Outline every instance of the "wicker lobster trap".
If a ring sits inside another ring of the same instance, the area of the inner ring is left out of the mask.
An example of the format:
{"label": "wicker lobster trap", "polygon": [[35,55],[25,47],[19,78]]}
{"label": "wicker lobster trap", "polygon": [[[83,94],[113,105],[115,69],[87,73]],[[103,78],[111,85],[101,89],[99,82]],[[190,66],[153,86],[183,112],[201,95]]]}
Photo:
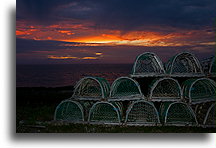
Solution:
{"label": "wicker lobster trap", "polygon": [[138,100],[138,101],[133,102],[128,108],[126,112],[126,116],[125,123],[128,125],[140,125],[155,126],[160,124],[160,121],[158,112],[153,103],[151,102],[146,101],[142,100]]}
{"label": "wicker lobster trap", "polygon": [[139,55],[136,59],[133,66],[132,71],[131,77],[154,77],[161,76],[165,74],[165,72],[162,61],[160,59],[157,55],[151,52],[146,52],[144,53]]}
{"label": "wicker lobster trap", "polygon": [[154,80],[150,86],[149,100],[150,101],[181,101],[182,97],[182,92],[181,87],[178,82],[178,81],[172,78],[168,78],[164,77],[166,78],[158,78]]}
{"label": "wicker lobster trap", "polygon": [[173,77],[199,77],[204,76],[201,65],[198,59],[192,54],[188,52],[183,52],[174,56],[167,62],[166,67],[166,73],[169,75]]}
{"label": "wicker lobster trap", "polygon": [[205,74],[211,77],[214,77],[215,79],[216,75],[216,61],[215,56],[212,56],[212,57],[205,59],[202,61],[201,62],[202,67]]}
{"label": "wicker lobster trap", "polygon": [[205,117],[203,124],[205,127],[216,127],[216,119],[215,106],[216,108],[215,104],[215,103],[211,105],[208,110]]}
{"label": "wicker lobster trap", "polygon": [[68,99],[63,101],[56,107],[56,108],[54,116],[54,120],[59,121],[64,121],[75,122],[79,122],[84,121],[84,111],[82,106],[79,102],[71,100],[72,99]]}
{"label": "wicker lobster trap", "polygon": [[207,102],[216,101],[216,85],[214,81],[208,78],[200,78],[198,79],[189,79],[184,82],[183,85],[182,90],[183,88],[183,96],[186,102],[190,103],[191,104],[196,104],[204,102]]}
{"label": "wicker lobster trap", "polygon": [[112,101],[120,101],[131,100],[144,99],[144,95],[142,94],[140,86],[138,82],[131,78],[127,77],[121,77],[117,79],[116,79],[111,86],[110,92],[110,96],[109,100]]}
{"label": "wicker lobster trap", "polygon": [[179,102],[167,103],[169,102],[165,102],[161,104],[160,109],[160,113],[161,121],[162,121],[164,125],[169,126],[194,126],[198,125],[198,124],[195,113],[194,112],[191,108],[190,106],[185,103]]}
{"label": "wicker lobster trap", "polygon": [[120,104],[113,102],[113,103],[102,101],[104,102],[98,102],[93,105],[89,112],[88,122],[90,123],[101,124],[119,124],[121,123],[122,109],[120,105]]}
{"label": "wicker lobster trap", "polygon": [[107,80],[103,78],[99,77],[84,77],[76,84],[72,98],[74,98],[78,100],[101,100],[99,99],[104,98],[108,97],[110,90],[110,86]]}

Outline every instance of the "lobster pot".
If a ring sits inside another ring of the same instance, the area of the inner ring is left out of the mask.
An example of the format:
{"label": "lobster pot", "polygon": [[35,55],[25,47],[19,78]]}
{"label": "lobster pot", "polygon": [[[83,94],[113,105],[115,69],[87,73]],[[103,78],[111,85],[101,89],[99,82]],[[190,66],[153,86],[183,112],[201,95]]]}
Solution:
{"label": "lobster pot", "polygon": [[76,84],[73,96],[73,98],[80,100],[100,100],[102,98],[108,97],[110,89],[110,88],[109,84],[106,79],[98,77],[86,77],[82,79]]}
{"label": "lobster pot", "polygon": [[201,78],[199,79],[192,79],[186,80],[183,84],[183,96],[186,101],[192,104],[195,104],[205,102],[215,101],[216,93],[216,85],[214,81],[210,79],[206,78]]}
{"label": "lobster pot", "polygon": [[211,105],[207,112],[205,119],[203,123],[204,126],[211,127],[216,127],[216,120],[215,107],[215,103]]}
{"label": "lobster pot", "polygon": [[200,64],[198,59],[192,54],[188,52],[183,52],[181,53],[180,53],[171,58],[166,65],[166,73],[172,76],[177,77],[189,77],[200,76],[204,76],[201,65]]}
{"label": "lobster pot", "polygon": [[215,57],[211,57],[209,58],[208,58],[202,61],[201,63],[203,70],[205,74],[210,76],[211,77],[216,77],[216,61]]}
{"label": "lobster pot", "polygon": [[131,76],[134,77],[143,77],[156,76],[160,76],[164,74],[165,72],[163,65],[161,61],[157,55],[151,52],[146,52],[142,54],[138,55],[134,63]]}
{"label": "lobster pot", "polygon": [[128,77],[121,77],[117,79],[116,79],[113,83],[111,87],[110,95],[110,99],[108,100],[112,101],[117,100],[117,101],[132,100],[139,98],[143,98],[144,100],[144,96],[143,96],[141,91],[140,86],[136,81]]}
{"label": "lobster pot", "polygon": [[84,115],[83,108],[80,103],[79,103],[75,101],[69,100],[65,100],[63,101],[57,106],[55,111],[54,120],[58,121],[62,121],[77,122],[84,121]]}
{"label": "lobster pot", "polygon": [[119,104],[112,103],[108,102],[98,102],[94,104],[90,110],[89,115],[88,121],[91,123],[102,124],[120,124],[121,120],[121,116],[122,112],[120,107]]}
{"label": "lobster pot", "polygon": [[161,104],[160,111],[161,121],[165,124],[163,125],[180,126],[184,126],[188,125],[190,126],[194,126],[198,124],[197,121],[196,117],[191,107],[184,103],[177,102],[171,103],[166,102]]}
{"label": "lobster pot", "polygon": [[160,122],[158,112],[153,103],[142,100],[138,100],[138,101],[133,102],[128,108],[126,112],[126,118],[125,123],[128,125],[146,125],[150,126],[152,125],[156,125],[160,124]]}
{"label": "lobster pot", "polygon": [[181,101],[182,95],[181,87],[178,82],[178,81],[172,78],[161,78],[159,79],[155,79],[150,86],[149,102],[150,101]]}
{"label": "lobster pot", "polygon": [[210,107],[213,103],[214,102],[204,102],[206,103],[194,104],[196,105],[191,105],[191,107],[196,107],[192,109],[194,109],[194,112],[196,116],[197,120],[199,124],[203,124],[205,118],[208,111]]}
{"label": "lobster pot", "polygon": [[216,61],[215,57],[214,57],[211,64],[210,70],[210,74],[215,77],[216,77]]}

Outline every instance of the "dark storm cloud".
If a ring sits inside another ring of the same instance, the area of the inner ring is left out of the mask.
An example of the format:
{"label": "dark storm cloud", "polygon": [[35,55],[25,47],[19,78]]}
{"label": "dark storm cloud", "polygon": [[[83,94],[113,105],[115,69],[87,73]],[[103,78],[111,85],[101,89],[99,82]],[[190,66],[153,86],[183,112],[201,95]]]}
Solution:
{"label": "dark storm cloud", "polygon": [[[76,19],[80,20],[93,21],[96,25],[94,26],[98,28],[113,29],[120,29],[124,30],[137,29],[143,29],[143,27],[149,28],[153,25],[173,27],[182,28],[189,28],[198,29],[204,26],[210,26],[214,25],[216,14],[216,1],[214,0],[148,0],[139,1],[129,0],[110,0],[106,1],[94,0],[84,0],[80,1],[76,0],[22,0],[18,2],[17,10],[18,12],[18,17],[24,17],[27,19],[35,19],[39,20],[44,23],[51,23],[65,19]],[[24,9],[26,13],[19,13],[19,11],[24,11]]]}
{"label": "dark storm cloud", "polygon": [[68,4],[72,1],[70,0],[20,0],[18,1],[17,2],[17,9],[16,16],[17,20],[25,20],[29,21],[34,24],[47,25],[49,25],[61,20],[61,16],[60,16],[54,12],[58,7],[62,5]]}
{"label": "dark storm cloud", "polygon": [[34,51],[38,51],[49,50],[47,51],[55,50],[61,48],[58,45],[64,42],[56,41],[46,41],[48,40],[44,41],[34,40],[24,39],[16,38],[16,49],[17,53],[25,53]]}
{"label": "dark storm cloud", "polygon": [[134,1],[128,0],[123,2],[118,1],[114,3],[107,4],[106,10],[103,12],[110,12],[100,16],[96,18],[98,25],[109,27],[109,26],[114,27],[119,27],[127,29],[131,29],[138,28],[144,26],[150,28],[151,25],[158,25],[162,27],[165,26],[185,28],[191,28],[195,29],[204,26],[208,25],[212,25],[214,19],[216,14],[216,5],[215,0],[206,0],[208,1],[202,0],[185,1],[177,0],[179,1],[173,0],[162,0],[164,1],[159,0],[141,1],[134,3]]}

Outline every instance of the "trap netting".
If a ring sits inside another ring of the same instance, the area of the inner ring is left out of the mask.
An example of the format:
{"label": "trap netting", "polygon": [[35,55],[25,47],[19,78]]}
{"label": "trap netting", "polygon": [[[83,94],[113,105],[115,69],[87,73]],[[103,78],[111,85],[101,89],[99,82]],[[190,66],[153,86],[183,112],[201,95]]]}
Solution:
{"label": "trap netting", "polygon": [[210,73],[213,74],[211,75],[215,77],[216,75],[216,61],[215,57],[214,57],[211,64],[210,71]]}
{"label": "trap netting", "polygon": [[166,102],[161,104],[160,109],[161,121],[163,121],[164,125],[168,125],[183,126],[187,125],[194,126],[198,124],[197,121],[196,117],[191,107],[184,103],[177,102],[171,103],[166,103]]}
{"label": "trap netting", "polygon": [[128,77],[121,77],[117,79],[116,79],[113,83],[110,90],[110,100],[133,100],[139,98],[144,98],[144,96],[143,96],[141,91],[140,86],[137,81],[134,80]]}
{"label": "trap netting", "polygon": [[74,92],[73,97],[74,98],[82,100],[96,100],[94,99],[98,100],[102,98],[108,97],[110,89],[109,83],[108,83],[106,79],[98,77],[86,77],[82,79],[76,84]]}
{"label": "trap netting", "polygon": [[138,55],[135,61],[132,69],[132,73],[131,76],[134,77],[139,77],[152,76],[156,76],[161,75],[165,73],[164,69],[163,64],[159,58],[158,56],[151,52],[146,52],[142,54]]}
{"label": "trap netting", "polygon": [[203,76],[203,72],[200,64],[198,59],[193,55],[191,53],[185,52],[181,52],[183,53],[180,53],[171,58],[166,65],[166,70],[167,74],[169,74],[173,76],[184,77],[190,77],[199,76]]}
{"label": "trap netting", "polygon": [[84,115],[83,108],[80,103],[67,99],[69,100],[65,100],[60,103],[56,108],[54,116],[54,120],[58,121],[62,121],[77,122],[84,121]]}
{"label": "trap netting", "polygon": [[159,116],[157,110],[154,105],[153,103],[142,100],[138,100],[138,101],[133,102],[128,108],[126,112],[126,118],[125,123],[128,125],[156,125],[160,124]]}
{"label": "trap netting", "polygon": [[212,104],[212,102],[203,102],[205,103],[193,104],[191,106],[193,109],[196,116],[197,120],[199,124],[203,124],[205,118],[208,110],[209,108]]}
{"label": "trap netting", "polygon": [[216,120],[215,107],[215,103],[211,105],[208,110],[204,120],[203,125],[210,127],[216,127]]}
{"label": "trap netting", "polygon": [[150,90],[149,99],[151,101],[180,101],[182,96],[181,86],[179,85],[178,81],[172,78],[162,78],[158,79],[155,79],[150,86]]}
{"label": "trap netting", "polygon": [[211,76],[211,77],[215,77],[216,75],[216,61],[215,57],[211,57],[209,58],[208,58],[202,61],[201,63],[204,73]]}
{"label": "trap netting", "polygon": [[120,124],[121,120],[121,113],[122,113],[121,109],[120,104],[107,102],[98,102],[94,104],[90,110],[89,115],[88,121],[91,123],[102,124]]}
{"label": "trap netting", "polygon": [[216,95],[216,85],[214,81],[210,79],[206,78],[200,78],[198,79],[190,79],[186,80],[183,84],[183,96],[186,101],[192,104],[195,104],[204,102],[215,101]]}
{"label": "trap netting", "polygon": [[79,102],[82,106],[84,111],[83,110],[84,114],[84,120],[87,121],[88,121],[88,118],[89,112],[91,108],[95,102],[96,101],[90,100],[79,100]]}

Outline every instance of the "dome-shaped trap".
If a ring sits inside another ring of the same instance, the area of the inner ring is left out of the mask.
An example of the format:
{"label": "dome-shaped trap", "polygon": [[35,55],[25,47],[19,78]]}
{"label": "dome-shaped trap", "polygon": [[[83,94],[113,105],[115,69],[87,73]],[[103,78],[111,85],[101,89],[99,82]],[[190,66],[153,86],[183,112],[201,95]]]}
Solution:
{"label": "dome-shaped trap", "polygon": [[161,121],[163,121],[164,125],[179,126],[196,126],[198,124],[197,121],[196,117],[193,111],[190,106],[186,105],[188,104],[177,102],[173,102],[175,103],[162,103],[160,109]]}
{"label": "dome-shaped trap", "polygon": [[84,115],[83,108],[80,103],[79,103],[75,101],[69,100],[65,100],[61,102],[56,108],[54,116],[54,120],[59,121],[78,122],[83,121],[84,121]]}
{"label": "dome-shaped trap", "polygon": [[131,78],[127,77],[121,77],[117,79],[113,82],[113,83],[110,90],[110,99],[108,100],[123,100],[121,101],[128,100],[133,100],[139,98],[143,98],[144,100],[144,97],[141,91],[140,86],[136,81]]}
{"label": "dome-shaped trap", "polygon": [[205,74],[211,77],[216,77],[216,60],[214,56],[212,57],[210,57],[206,59],[201,62],[202,67]]}
{"label": "dome-shaped trap", "polygon": [[83,100],[100,100],[102,98],[108,97],[110,89],[109,83],[108,83],[106,79],[98,77],[85,77],[79,81],[75,87],[73,96],[72,97],[76,99]]}
{"label": "dome-shaped trap", "polygon": [[156,125],[160,124],[159,116],[157,110],[154,105],[153,103],[142,100],[138,100],[138,101],[133,102],[128,108],[126,112],[126,118],[125,123],[128,125],[148,125],[148,126],[152,125]]}
{"label": "dome-shaped trap", "polygon": [[166,65],[166,73],[172,76],[179,77],[189,77],[202,76],[204,75],[202,69],[201,65],[200,64],[198,59],[192,54],[188,52],[184,52],[180,53],[171,58]]}
{"label": "dome-shaped trap", "polygon": [[150,87],[149,101],[180,101],[182,97],[182,94],[181,87],[178,82],[178,81],[172,78],[162,78],[158,79],[155,79],[152,83]]}
{"label": "dome-shaped trap", "polygon": [[215,103],[211,105],[208,110],[204,120],[203,125],[207,127],[216,127],[216,120],[215,107]]}
{"label": "dome-shaped trap", "polygon": [[134,77],[143,77],[156,76],[160,76],[164,74],[165,72],[163,65],[163,64],[157,55],[151,52],[146,52],[142,54],[138,55],[135,61],[132,69],[132,73],[131,76]]}
{"label": "dome-shaped trap", "polygon": [[186,80],[183,84],[183,96],[186,101],[192,104],[195,104],[205,102],[215,101],[216,97],[216,85],[214,81],[210,79],[206,78],[201,78],[199,79],[192,79]]}
{"label": "dome-shaped trap", "polygon": [[114,103],[104,102],[98,102],[94,104],[90,110],[89,115],[88,121],[91,123],[102,124],[120,124],[121,120],[121,109],[118,105]]}

